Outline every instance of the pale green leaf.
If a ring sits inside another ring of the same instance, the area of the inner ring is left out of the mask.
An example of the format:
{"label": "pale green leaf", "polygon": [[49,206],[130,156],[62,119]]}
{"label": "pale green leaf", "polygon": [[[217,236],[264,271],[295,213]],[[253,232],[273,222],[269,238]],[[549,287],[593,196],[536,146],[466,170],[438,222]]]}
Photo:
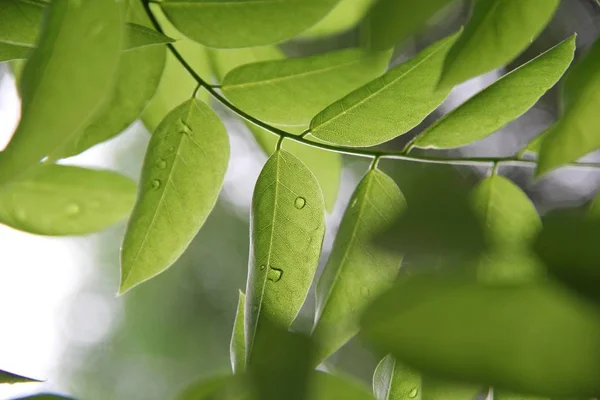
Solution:
{"label": "pale green leaf", "polygon": [[421,377],[417,372],[401,364],[391,356],[387,354],[376,367],[373,378],[373,391],[377,400],[421,400],[422,396],[421,385]]}
{"label": "pale green leaf", "polygon": [[15,179],[37,166],[42,158],[52,153],[79,131],[89,122],[92,115],[101,107],[111,91],[118,62],[123,31],[121,6],[114,0],[97,0],[91,1],[65,0],[52,2],[49,6],[46,22],[37,47],[25,68],[20,86],[22,97],[22,115],[19,126],[0,159],[0,184]]}
{"label": "pale green leaf", "polygon": [[432,45],[410,60],[400,65],[329,106],[314,117],[310,125],[311,133],[316,137],[325,141],[346,146],[371,146],[385,142],[405,133],[418,124],[430,113],[441,104],[448,94],[450,90],[436,89],[436,82],[440,75],[445,54],[459,35],[455,34]]}
{"label": "pale green leaf", "polygon": [[431,17],[454,0],[378,0],[370,10],[363,24],[363,34],[368,48],[376,50],[383,50],[391,48],[411,35],[423,27]]}
{"label": "pale green leaf", "polygon": [[278,124],[299,125],[307,124],[322,109],[385,72],[391,54],[387,52],[369,56],[359,49],[351,49],[305,57],[255,63],[238,67],[227,74],[222,82],[222,89],[227,98],[247,113],[265,122]]}
{"label": "pale green leaf", "polygon": [[279,60],[285,58],[285,54],[276,46],[261,46],[256,47],[237,49],[207,49],[207,53],[211,64],[212,71],[218,82],[221,82],[228,73],[234,69],[243,65],[258,62],[274,60]]}
{"label": "pale green leaf", "polygon": [[242,291],[239,291],[239,298],[230,345],[230,359],[233,373],[236,374],[244,371],[246,363],[245,357],[246,353],[245,348],[244,323],[245,318],[244,315],[245,314],[244,310],[246,297]]}
{"label": "pale green leaf", "polygon": [[539,284],[502,285],[461,282],[445,277],[416,276],[405,279],[373,303],[365,312],[362,322],[362,334],[379,350],[388,352],[425,374],[463,381],[502,387],[513,391],[551,396],[593,396],[600,391],[600,385],[596,372],[600,366],[598,343],[600,339],[600,314],[595,307],[550,282]]}
{"label": "pale green leaf", "polygon": [[363,18],[369,9],[376,0],[340,0],[336,6],[323,19],[300,35],[303,38],[316,38],[341,33],[349,30],[358,24]]}
{"label": "pale green leaf", "polygon": [[278,325],[290,327],[306,298],[318,264],[325,230],[325,212],[323,196],[315,177],[301,161],[287,151],[279,150],[272,155],[265,165],[257,181],[252,202],[251,225],[251,247],[246,295],[245,320],[247,362],[251,358],[253,342],[261,337],[261,321],[265,315]]}
{"label": "pale green leaf", "polygon": [[11,373],[6,371],[0,370],[0,384],[9,384],[22,383],[37,382],[41,382],[38,380],[19,375]]}
{"label": "pale green leaf", "polygon": [[405,201],[395,182],[381,171],[374,169],[368,172],[356,188],[344,215],[329,258],[317,285],[316,294],[317,305],[315,323],[312,335],[319,348],[316,363],[320,363],[351,339],[358,331],[358,321],[360,313],[373,299],[395,282],[403,256],[396,252],[390,252],[372,243],[372,236],[389,225],[405,206]]}
{"label": "pale green leaf", "polygon": [[39,32],[43,17],[43,5],[33,2],[14,0],[4,0],[0,2],[0,62],[11,60],[28,58],[35,45]]}
{"label": "pale green leaf", "polygon": [[0,193],[0,222],[19,230],[42,235],[75,235],[95,232],[103,229],[127,217],[134,205],[136,196],[136,186],[133,181],[114,172],[59,165],[43,164],[35,172],[23,179],[16,181]]}
{"label": "pale green leaf", "polygon": [[575,35],[506,75],[470,99],[464,104],[439,120],[418,137],[414,143],[415,147],[428,148],[451,148],[463,146],[486,137],[520,116],[532,107],[547,90],[554,86],[567,69],[573,59],[575,48]]}
{"label": "pale green leaf", "polygon": [[143,165],[139,196],[127,229],[122,247],[121,262],[122,275],[120,294],[164,271],[179,258],[203,224],[214,206],[221,188],[229,159],[229,144],[226,130],[219,118],[208,106],[197,100],[188,100],[172,111],[159,126],[150,141]]}
{"label": "pale green leaf", "polygon": [[125,52],[126,51],[138,48],[174,42],[174,39],[169,38],[169,37],[145,26],[133,23],[126,23],[127,34],[122,48]]}
{"label": "pale green leaf", "polygon": [[190,385],[177,396],[175,400],[248,400],[253,399],[251,395],[244,377],[239,375],[233,376],[219,376],[201,380]]}
{"label": "pale green leaf", "polygon": [[451,87],[468,79],[488,72],[492,70],[506,65],[516,58],[537,37],[552,18],[560,2],[559,0],[475,0],[471,17],[466,26],[463,34],[449,52],[444,65],[444,69],[440,82],[440,86]]}
{"label": "pale green leaf", "polygon": [[160,3],[161,7],[167,16],[180,31],[191,39],[209,47],[222,48],[231,48],[250,47],[276,43],[284,41],[293,37],[315,24],[329,13],[339,0],[291,0],[233,1],[195,0],[166,0]]}
{"label": "pale green leaf", "polygon": [[600,147],[600,137],[598,127],[600,123],[600,117],[597,111],[600,104],[600,73],[598,66],[600,59],[600,39],[593,44],[587,56],[572,69],[567,76],[564,86],[564,113],[557,123],[552,126],[543,137],[539,154],[539,163],[536,172],[538,176],[563,165],[576,160]]}

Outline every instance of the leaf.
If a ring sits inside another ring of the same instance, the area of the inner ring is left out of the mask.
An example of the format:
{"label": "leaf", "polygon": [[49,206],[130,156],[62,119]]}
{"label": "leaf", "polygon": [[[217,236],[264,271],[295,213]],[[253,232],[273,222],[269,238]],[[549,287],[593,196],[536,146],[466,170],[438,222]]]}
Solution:
{"label": "leaf", "polygon": [[548,397],[543,397],[527,395],[517,394],[509,392],[502,390],[494,390],[493,396],[494,400],[548,400]]}
{"label": "leaf", "polygon": [[138,199],[127,228],[122,248],[121,259],[122,276],[120,294],[164,271],[179,258],[203,224],[216,203],[223,182],[229,159],[229,142],[225,128],[215,113],[202,102],[192,99],[183,103],[171,112],[159,126],[150,141],[144,161]]}
{"label": "leaf", "polygon": [[597,67],[600,57],[600,40],[596,40],[588,54],[584,59],[574,66],[567,76],[563,89],[564,112],[559,121],[550,128],[542,139],[541,147],[539,151],[539,162],[535,175],[539,176],[563,165],[576,160],[600,147],[600,143],[597,126],[600,121],[597,113],[597,109],[600,102],[600,97],[598,89],[600,85],[600,72]]}
{"label": "leaf", "polygon": [[362,333],[377,349],[388,352],[425,374],[499,387],[514,391],[550,396],[592,396],[600,390],[596,372],[600,366],[598,344],[600,340],[600,315],[596,308],[551,283],[511,285],[490,285],[457,281],[453,279],[420,275],[407,278],[377,300],[365,311],[362,322]]}
{"label": "leaf", "polygon": [[373,400],[373,397],[364,386],[350,379],[339,376],[333,375],[318,371],[313,371],[307,400],[330,400],[334,399],[353,400]]}
{"label": "leaf", "polygon": [[39,394],[25,397],[21,397],[14,400],[74,400],[74,399],[53,394]]}
{"label": "leaf", "polygon": [[474,400],[480,398],[484,398],[478,396],[482,391],[480,386],[458,382],[450,381],[442,379],[425,376],[422,380],[421,398],[425,400]]}
{"label": "leaf", "polygon": [[39,44],[25,68],[20,86],[22,97],[22,116],[18,128],[0,158],[0,185],[17,178],[39,165],[40,160],[53,152],[80,130],[90,119],[94,112],[100,108],[112,89],[113,80],[119,55],[123,28],[120,5],[114,0],[97,0],[93,1],[67,0],[51,2]]}
{"label": "leaf", "polygon": [[167,16],[180,31],[191,39],[208,47],[223,48],[231,48],[250,47],[276,43],[290,39],[313,25],[326,16],[339,0],[279,0],[249,1],[179,0],[165,0],[159,4]]}
{"label": "leaf", "polygon": [[301,35],[302,38],[317,38],[342,33],[351,29],[361,21],[368,10],[376,0],[340,0],[334,8],[321,20],[315,25],[310,28]]}
{"label": "leaf", "polygon": [[5,0],[0,2],[0,62],[12,60],[28,58],[29,54],[33,49],[39,34],[39,27],[41,26],[43,17],[43,8],[40,4],[16,0]]}
{"label": "leaf", "polygon": [[317,306],[315,322],[312,335],[319,347],[315,365],[320,363],[351,339],[358,331],[358,321],[360,313],[376,296],[393,285],[396,279],[402,259],[400,254],[373,246],[371,239],[373,234],[388,226],[405,206],[405,201],[398,187],[392,179],[379,170],[373,169],[368,172],[356,188],[344,215],[330,256],[317,285],[316,294]]}
{"label": "leaf", "polygon": [[207,53],[209,57],[212,71],[218,82],[222,82],[225,76],[231,71],[236,68],[247,64],[272,60],[280,60],[285,58],[285,54],[276,46],[261,46],[256,47],[237,49],[207,49]]}
{"label": "leaf", "polygon": [[234,321],[233,331],[230,346],[230,357],[233,373],[236,374],[244,371],[246,363],[245,356],[246,351],[245,346],[244,326],[245,314],[244,309],[246,297],[242,291],[239,291],[239,297],[235,320]]}
{"label": "leaf", "polygon": [[567,69],[573,58],[575,49],[575,35],[506,75],[487,88],[483,90],[452,112],[441,118],[417,138],[413,145],[423,148],[453,148],[463,146],[486,137],[520,116],[532,107],[546,91],[553,87]]}
{"label": "leaf", "polygon": [[537,37],[552,18],[560,2],[559,0],[476,0],[474,5],[471,17],[465,28],[464,32],[449,52],[444,65],[444,69],[439,85],[443,87],[451,87],[468,79],[485,73],[508,64],[518,56]]}
{"label": "leaf", "polygon": [[103,229],[127,217],[135,204],[136,184],[128,178],[114,172],[88,169],[71,166],[44,164],[39,167],[36,172],[22,180],[16,181],[5,190],[0,192],[0,222],[16,229],[35,234],[56,236],[92,233]]}
{"label": "leaf", "polygon": [[405,133],[418,124],[430,113],[441,104],[448,94],[450,90],[436,90],[435,85],[440,73],[445,54],[458,35],[455,34],[430,46],[410,60],[400,65],[327,107],[313,118],[310,125],[312,135],[327,142],[348,146],[371,146],[385,142]]}
{"label": "leaf", "polygon": [[373,378],[373,391],[377,400],[421,400],[422,396],[421,385],[421,378],[419,374],[411,369],[398,363],[391,355],[386,355],[377,366]]}
{"label": "leaf", "polygon": [[325,231],[325,214],[323,197],[315,177],[301,161],[287,151],[279,150],[272,155],[265,165],[257,181],[252,202],[251,223],[251,245],[245,307],[246,359],[251,362],[254,341],[261,338],[261,321],[263,316],[267,316],[277,325],[287,327],[291,325],[304,302],[317,267]]}
{"label": "leaf", "polygon": [[219,376],[201,380],[192,384],[176,397],[176,400],[249,400],[252,398],[250,394],[244,377],[239,375],[233,376]]}
{"label": "leaf", "polygon": [[41,382],[41,381],[23,376],[11,373],[6,371],[0,370],[0,384],[11,384],[22,383],[37,382]]}
{"label": "leaf", "polygon": [[125,51],[143,47],[169,43],[173,43],[175,40],[170,38],[167,36],[145,26],[133,23],[126,23],[127,34],[122,49]]}
{"label": "leaf", "polygon": [[[229,72],[225,77],[222,84],[223,94],[237,106],[249,114],[265,122],[280,124],[295,125],[307,124],[320,110],[385,72],[391,54],[387,52],[368,57],[361,49],[351,49],[305,57],[255,63],[241,66]],[[255,101],[258,97],[262,101]]]}
{"label": "leaf", "polygon": [[450,4],[454,0],[424,0],[420,1],[408,0],[378,0],[371,8],[364,21],[362,27],[367,47],[373,50],[384,50],[392,48],[398,43],[404,40],[424,26],[428,20],[444,7]]}

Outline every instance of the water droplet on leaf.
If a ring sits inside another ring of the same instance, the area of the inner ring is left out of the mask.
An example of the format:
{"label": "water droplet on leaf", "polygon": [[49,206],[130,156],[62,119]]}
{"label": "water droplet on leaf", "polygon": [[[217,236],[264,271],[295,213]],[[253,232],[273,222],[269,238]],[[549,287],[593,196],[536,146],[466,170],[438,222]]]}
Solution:
{"label": "water droplet on leaf", "polygon": [[173,152],[175,150],[174,146],[171,146],[167,149],[171,152]]}
{"label": "water droplet on leaf", "polygon": [[415,398],[417,396],[418,392],[418,388],[413,388],[409,393],[409,397],[411,398]]}
{"label": "water droplet on leaf", "polygon": [[273,282],[278,282],[282,277],[283,271],[280,269],[275,268],[271,267],[269,270],[267,279]]}
{"label": "water droplet on leaf", "polygon": [[306,200],[305,199],[301,197],[297,197],[295,200],[294,204],[295,208],[299,209],[299,210],[303,208],[306,204]]}
{"label": "water droplet on leaf", "polygon": [[167,165],[167,163],[164,159],[160,159],[162,160],[159,160],[157,164],[158,168],[163,169],[165,169]]}
{"label": "water droplet on leaf", "polygon": [[78,204],[73,203],[68,205],[67,206],[65,210],[68,215],[75,215],[79,213],[80,212],[80,208]]}
{"label": "water droplet on leaf", "polygon": [[152,188],[156,190],[160,188],[161,184],[160,180],[156,180],[156,179],[152,181]]}

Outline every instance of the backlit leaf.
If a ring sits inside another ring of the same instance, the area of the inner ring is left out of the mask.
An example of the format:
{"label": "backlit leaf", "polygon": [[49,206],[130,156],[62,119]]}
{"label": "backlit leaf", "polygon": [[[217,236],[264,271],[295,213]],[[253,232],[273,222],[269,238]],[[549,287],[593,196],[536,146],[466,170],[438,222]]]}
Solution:
{"label": "backlit leaf", "polygon": [[244,311],[246,297],[240,290],[238,303],[230,345],[230,359],[233,373],[235,374],[244,371],[246,363],[245,356],[245,347],[244,324],[245,317],[244,316],[245,312]]}
{"label": "backlit leaf", "polygon": [[131,23],[126,23],[127,34],[126,34],[124,43],[122,49],[126,51],[142,47],[175,42],[174,40],[154,30],[139,24]]}
{"label": "backlit leaf", "polygon": [[455,34],[430,46],[416,56],[329,106],[314,117],[310,125],[311,133],[316,137],[325,141],[346,146],[371,146],[388,141],[406,132],[417,125],[447,97],[449,90],[436,90],[436,82],[440,75],[445,54],[459,35]]}
{"label": "backlit leaf", "polygon": [[103,229],[127,217],[134,205],[136,196],[136,184],[127,178],[114,172],[88,169],[71,166],[44,164],[39,167],[36,172],[25,178],[15,182],[5,190],[0,192],[0,222],[19,230],[42,235],[75,235],[95,232]]}
{"label": "backlit leaf", "polygon": [[487,88],[483,90],[452,112],[440,119],[424,132],[414,143],[415,147],[428,148],[451,148],[463,146],[486,137],[520,116],[533,106],[544,93],[557,83],[570,64],[573,58],[575,47],[575,36],[572,37],[506,75]]}
{"label": "backlit leaf", "polygon": [[377,400],[421,400],[422,396],[421,385],[421,377],[417,372],[399,363],[392,356],[386,355],[377,366],[373,378],[373,391]]}
{"label": "backlit leaf", "polygon": [[247,1],[182,0],[165,0],[159,4],[165,13],[175,26],[184,34],[193,40],[209,47],[222,48],[230,48],[251,47],[281,42],[291,38],[315,24],[329,13],[339,0],[279,0]]}
{"label": "backlit leaf", "polygon": [[123,30],[121,6],[114,0],[97,0],[91,1],[66,0],[52,2],[49,6],[46,22],[37,47],[25,68],[20,86],[22,97],[22,116],[18,128],[0,159],[0,185],[20,176],[37,166],[42,158],[52,153],[79,131],[89,122],[91,117],[104,103],[111,90],[119,56]]}
{"label": "backlit leaf", "polygon": [[269,123],[296,125],[308,124],[317,113],[330,104],[385,72],[390,56],[388,52],[369,57],[360,49],[351,49],[306,57],[262,62],[240,66],[227,74],[222,83],[223,93],[237,106],[252,116]]}
{"label": "backlit leaf", "polygon": [[43,5],[32,2],[28,2],[17,0],[5,0],[0,2],[0,62],[11,60],[28,58],[29,54],[33,49],[38,36],[43,17]]}
{"label": "backlit leaf", "polygon": [[403,257],[399,254],[372,245],[372,235],[389,225],[405,205],[403,196],[394,181],[382,172],[375,169],[369,171],[361,181],[352,197],[342,220],[331,254],[317,285],[317,308],[314,328],[312,334],[319,348],[316,365],[321,362],[351,339],[358,331],[358,318],[363,309],[373,299],[395,282]]}
{"label": "backlit leaf", "polygon": [[38,380],[19,375],[11,373],[6,371],[0,370],[0,384],[9,384],[22,383],[37,382],[41,382]]}
{"label": "backlit leaf", "polygon": [[121,262],[122,275],[120,294],[164,271],[176,261],[187,247],[205,221],[215,204],[222,185],[229,158],[229,143],[225,128],[215,113],[203,103],[195,99],[186,101],[171,112],[160,125],[152,137],[144,160],[138,200],[129,223],[122,247]]}
{"label": "backlit leaf", "polygon": [[246,295],[245,322],[247,362],[251,360],[253,343],[261,337],[261,321],[263,314],[277,325],[288,327],[292,324],[306,297],[318,264],[325,228],[325,213],[323,197],[315,177],[301,161],[287,151],[279,150],[272,155],[265,165],[257,181],[252,202],[251,225],[251,246]]}
{"label": "backlit leaf", "polygon": [[449,52],[444,65],[444,69],[440,82],[441,87],[451,87],[468,79],[485,73],[508,64],[518,56],[537,37],[552,18],[560,2],[559,0],[475,0],[471,17],[465,28],[464,32]]}
{"label": "backlit leaf", "polygon": [[331,35],[344,32],[354,27],[365,16],[370,6],[377,0],[340,0],[336,6],[331,10],[327,16],[303,33],[300,37],[307,38],[313,38]]}

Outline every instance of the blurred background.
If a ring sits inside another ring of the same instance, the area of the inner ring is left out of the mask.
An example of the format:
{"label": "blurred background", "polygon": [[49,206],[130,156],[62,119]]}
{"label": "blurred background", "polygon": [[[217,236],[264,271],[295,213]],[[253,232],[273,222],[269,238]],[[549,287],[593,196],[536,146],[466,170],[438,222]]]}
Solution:
{"label": "blurred background", "polygon": [[[116,296],[119,280],[119,250],[125,222],[99,234],[69,238],[47,238],[22,233],[0,225],[0,302],[3,306],[0,319],[0,368],[47,381],[43,383],[0,387],[0,400],[6,400],[18,395],[50,390],[72,395],[81,400],[162,400],[170,398],[190,381],[229,370],[229,343],[239,290],[245,288],[248,256],[249,210],[253,187],[266,157],[241,123],[217,106],[229,129],[232,153],[224,187],[215,210],[182,258],[168,271],[121,297]],[[597,37],[600,26],[600,7],[595,0],[563,0],[555,19],[525,53],[505,70],[499,70],[459,85],[437,111],[411,134],[415,134],[441,115],[452,109],[508,71],[551,47],[574,32],[578,33],[578,58]],[[566,167],[536,182],[532,180],[532,169],[505,167],[500,172],[522,186],[542,213],[554,208],[582,205],[593,197],[600,183],[600,171]],[[500,156],[513,154],[555,120],[559,106],[556,89],[551,91],[528,113],[493,136],[461,150],[447,151],[448,155]],[[112,169],[138,180],[149,133],[138,121],[120,136],[63,163]],[[469,6],[466,0],[440,14],[418,35],[399,46],[394,62],[402,62],[432,42],[456,30],[468,18]],[[327,220],[327,232],[321,265],[326,260],[346,204],[356,184],[368,166],[366,161],[347,157],[337,204]],[[0,150],[7,143],[18,122],[20,105],[14,79],[8,67],[0,64]],[[355,339],[331,359],[327,366],[352,374],[369,385],[377,358]],[[300,56],[356,45],[360,34],[354,30],[331,38],[285,44],[284,49],[289,55]],[[414,163],[385,161],[381,167],[393,176],[402,188],[422,166]],[[310,331],[314,310],[314,296],[312,292],[294,328],[301,331]],[[461,166],[460,173],[476,181],[487,171]],[[410,138],[410,134],[384,147],[399,149]],[[586,157],[600,162],[596,153]]]}

